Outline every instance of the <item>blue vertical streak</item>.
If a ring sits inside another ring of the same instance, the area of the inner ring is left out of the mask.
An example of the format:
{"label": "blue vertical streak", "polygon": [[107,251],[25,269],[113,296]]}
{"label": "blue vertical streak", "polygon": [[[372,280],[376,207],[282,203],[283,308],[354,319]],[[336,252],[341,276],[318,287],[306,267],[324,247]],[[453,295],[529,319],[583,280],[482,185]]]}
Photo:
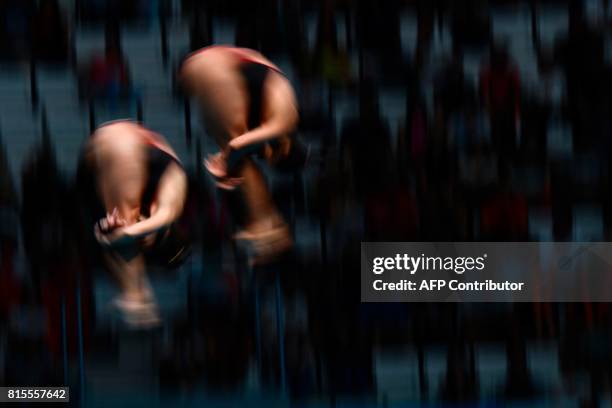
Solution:
{"label": "blue vertical streak", "polygon": [[277,331],[279,347],[279,358],[281,381],[281,388],[283,392],[286,392],[287,385],[286,382],[285,348],[284,339],[284,323],[282,314],[283,310],[283,301],[282,296],[280,276],[280,272],[277,271],[276,276],[276,309]]}
{"label": "blue vertical streak", "polygon": [[84,362],[83,337],[82,322],[82,313],[81,306],[82,308],[81,295],[81,287],[80,272],[77,275],[77,286],[76,290],[77,310],[77,321],[78,341],[79,363],[79,387],[81,404],[81,408],[85,408],[85,385]]}
{"label": "blue vertical streak", "polygon": [[262,364],[262,355],[261,332],[261,323],[260,321],[261,317],[259,293],[259,287],[256,275],[256,273],[253,274],[254,286],[254,291],[255,325],[255,331],[256,353],[256,361],[258,372],[261,376]]}
{"label": "blue vertical streak", "polygon": [[67,339],[66,316],[66,296],[62,294],[61,309],[61,319],[62,341],[63,368],[64,386],[68,386],[69,377],[68,372],[68,358]]}

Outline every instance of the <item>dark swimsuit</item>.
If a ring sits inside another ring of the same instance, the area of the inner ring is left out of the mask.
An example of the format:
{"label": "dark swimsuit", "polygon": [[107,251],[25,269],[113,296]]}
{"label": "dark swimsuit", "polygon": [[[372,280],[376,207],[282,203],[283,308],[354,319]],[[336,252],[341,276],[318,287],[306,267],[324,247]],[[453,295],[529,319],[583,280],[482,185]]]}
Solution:
{"label": "dark swimsuit", "polygon": [[[270,66],[251,61],[245,61],[240,65],[240,70],[245,80],[249,97],[248,130],[253,129],[261,125],[264,96],[264,84],[272,68]],[[239,150],[232,150],[227,159],[228,174],[235,174],[246,157],[254,155],[262,157],[264,155],[265,147],[268,146],[275,150],[280,148],[281,142],[277,139],[267,141],[244,147]],[[303,166],[307,158],[308,153],[306,147],[299,141],[295,135],[290,135],[291,141],[291,147],[288,155],[281,160],[276,162],[274,167],[280,170],[295,170]]]}
{"label": "dark swimsuit", "polygon": [[171,163],[175,163],[182,167],[180,160],[160,141],[158,136],[153,132],[148,132],[145,137],[145,144],[149,145],[148,154],[148,161],[149,165],[148,174],[148,181],[144,191],[141,206],[142,213],[146,216],[150,216],[149,210],[152,204],[156,194],[160,180],[167,168]]}
{"label": "dark swimsuit", "polygon": [[[254,129],[261,124],[261,120],[263,104],[263,87],[269,73],[270,68],[265,65],[250,61],[246,61],[241,64],[240,70],[246,82],[248,95],[249,95],[248,130]],[[247,146],[239,150],[232,150],[227,159],[227,167],[229,173],[235,173],[237,169],[246,157],[254,154],[261,155],[267,142],[274,147],[275,141],[269,141]]]}

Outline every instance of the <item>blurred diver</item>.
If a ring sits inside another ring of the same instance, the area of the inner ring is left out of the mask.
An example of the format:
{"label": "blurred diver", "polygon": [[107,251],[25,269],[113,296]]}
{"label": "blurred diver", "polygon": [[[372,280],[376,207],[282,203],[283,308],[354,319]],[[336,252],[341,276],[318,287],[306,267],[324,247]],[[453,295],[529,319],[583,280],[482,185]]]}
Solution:
{"label": "blurred diver", "polygon": [[254,264],[266,263],[286,252],[293,245],[288,227],[276,207],[261,171],[254,160],[256,156],[281,169],[296,169],[304,164],[307,154],[294,135],[298,122],[298,106],[293,88],[284,73],[274,64],[257,51],[229,46],[211,46],[191,54],[184,60],[179,73],[182,84],[188,92],[196,97],[201,106],[209,133],[214,137],[222,151],[205,159],[205,167],[214,178],[218,187],[225,190],[234,190],[238,187],[246,207],[246,217],[243,230],[236,235],[236,239],[243,239],[251,243],[255,253]]}
{"label": "blurred diver", "polygon": [[[104,249],[103,258],[108,268],[117,278],[121,292],[114,301],[114,305],[121,311],[127,324],[133,327],[155,326],[160,322],[155,298],[145,272],[145,254],[166,252],[173,241],[173,227],[181,215],[187,198],[187,176],[175,152],[163,137],[133,122],[122,120],[103,125],[96,130],[86,144],[81,160],[90,181],[85,187],[95,188],[94,206],[100,206],[94,230],[95,237]],[[182,249],[174,254],[169,256],[179,257]]]}

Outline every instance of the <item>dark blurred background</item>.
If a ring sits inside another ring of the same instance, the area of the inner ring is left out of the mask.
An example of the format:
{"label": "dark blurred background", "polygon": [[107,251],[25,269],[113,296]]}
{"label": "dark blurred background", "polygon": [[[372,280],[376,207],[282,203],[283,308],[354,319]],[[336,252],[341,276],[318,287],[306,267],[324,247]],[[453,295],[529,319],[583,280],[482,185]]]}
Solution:
{"label": "dark blurred background", "polygon": [[[72,406],[345,407],[484,406],[609,407],[612,366],[612,310],[608,304],[360,304],[359,242],[367,241],[604,241],[612,237],[612,167],[608,160],[612,146],[612,11],[608,0],[37,0],[0,0],[0,385],[71,385]],[[205,132],[196,107],[179,91],[175,72],[184,54],[210,44],[238,44],[261,51],[285,71],[297,90],[301,110],[300,137],[310,148],[310,160],[302,173],[268,175],[277,202],[292,226],[297,248],[288,258],[260,270],[248,267],[247,251],[232,240],[234,225],[227,200],[216,191],[201,165],[202,157],[218,149]],[[190,172],[191,193],[183,227],[192,242],[190,259],[171,271],[152,266],[150,270],[165,325],[150,331],[126,331],[108,306],[115,290],[93,249],[91,226],[82,223],[75,180],[80,146],[94,128],[107,120],[127,117],[137,119],[169,139]]]}

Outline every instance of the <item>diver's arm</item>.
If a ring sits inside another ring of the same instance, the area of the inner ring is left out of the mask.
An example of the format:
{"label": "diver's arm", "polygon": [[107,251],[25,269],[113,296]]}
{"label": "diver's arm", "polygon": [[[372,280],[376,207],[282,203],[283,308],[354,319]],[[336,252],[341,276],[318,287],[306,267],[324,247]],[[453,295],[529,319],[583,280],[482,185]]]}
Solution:
{"label": "diver's arm", "polygon": [[185,173],[181,167],[176,163],[171,163],[166,170],[160,179],[157,194],[150,217],[141,221],[126,227],[122,228],[124,234],[133,238],[139,238],[158,231],[163,228],[168,226],[178,219],[181,214],[186,200],[187,192],[187,178]]}

